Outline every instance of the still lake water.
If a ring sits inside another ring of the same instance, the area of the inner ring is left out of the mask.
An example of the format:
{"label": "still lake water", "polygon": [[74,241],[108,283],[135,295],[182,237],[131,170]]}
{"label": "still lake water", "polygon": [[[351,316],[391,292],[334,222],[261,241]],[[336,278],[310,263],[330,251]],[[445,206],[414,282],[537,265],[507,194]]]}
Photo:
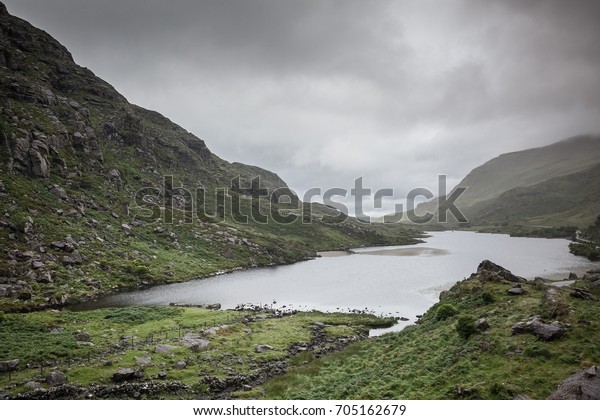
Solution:
{"label": "still lake water", "polygon": [[[571,271],[581,276],[585,271],[598,266],[581,257],[570,254],[568,250],[569,241],[561,239],[513,238],[507,235],[447,231],[431,233],[424,244],[398,247],[357,248],[354,254],[335,257],[331,256],[285,266],[251,269],[183,283],[153,287],[149,289],[119,294],[82,305],[78,309],[89,309],[114,306],[151,305],[220,303],[224,309],[233,308],[239,304],[271,305],[275,308],[330,311],[367,310],[379,315],[405,316],[412,322],[438,300],[439,293],[472,274],[482,260],[488,259],[525,278],[532,279],[537,276],[553,279],[565,279]],[[406,322],[393,329],[400,329]]]}

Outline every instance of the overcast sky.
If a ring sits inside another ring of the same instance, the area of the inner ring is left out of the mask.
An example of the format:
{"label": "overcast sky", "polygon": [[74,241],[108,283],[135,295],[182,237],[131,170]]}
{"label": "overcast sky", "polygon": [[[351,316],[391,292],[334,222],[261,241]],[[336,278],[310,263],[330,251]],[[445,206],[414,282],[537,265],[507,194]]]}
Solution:
{"label": "overcast sky", "polygon": [[416,186],[437,191],[437,174],[447,174],[452,187],[473,168],[502,153],[549,144],[573,135],[600,132],[600,0],[541,1],[417,0],[412,1],[222,0],[4,0],[10,12],[49,32],[71,51],[77,63],[91,69],[127,97],[131,102],[158,111],[206,141],[209,148],[223,159],[257,165],[275,171],[299,194],[312,187],[351,188],[356,177],[363,176],[365,187],[395,189],[400,197]]}

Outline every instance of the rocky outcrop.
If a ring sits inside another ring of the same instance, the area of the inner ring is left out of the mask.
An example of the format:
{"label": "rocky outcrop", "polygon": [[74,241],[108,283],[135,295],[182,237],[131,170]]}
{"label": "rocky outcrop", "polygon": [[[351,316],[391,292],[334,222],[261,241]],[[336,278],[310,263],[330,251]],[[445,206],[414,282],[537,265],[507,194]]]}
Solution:
{"label": "rocky outcrop", "polygon": [[526,320],[513,324],[511,328],[512,335],[521,334],[525,334],[527,333],[532,334],[543,340],[548,341],[562,337],[564,333],[563,325],[556,321],[549,324],[545,323],[539,316],[535,316]]}
{"label": "rocky outcrop", "polygon": [[600,400],[600,366],[593,366],[583,371],[575,374],[571,376],[558,386],[555,392],[550,395],[547,399],[558,400]]}
{"label": "rocky outcrop", "polygon": [[475,280],[483,282],[493,282],[516,283],[522,283],[528,280],[513,274],[508,270],[488,260],[485,260],[479,264],[476,272],[471,275],[467,280]]}

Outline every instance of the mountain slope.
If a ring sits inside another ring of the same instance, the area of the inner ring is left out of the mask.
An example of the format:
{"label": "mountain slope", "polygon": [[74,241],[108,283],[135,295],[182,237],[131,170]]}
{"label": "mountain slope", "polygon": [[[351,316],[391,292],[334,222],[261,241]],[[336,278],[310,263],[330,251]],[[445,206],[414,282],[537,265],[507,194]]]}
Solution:
{"label": "mountain slope", "polygon": [[[457,207],[463,212],[471,225],[514,225],[518,224],[559,226],[568,224],[587,226],[597,216],[600,205],[598,174],[600,162],[600,136],[587,135],[574,137],[543,147],[504,154],[489,161],[471,171],[455,188],[467,188],[456,202]],[[437,209],[437,199],[418,206],[416,214],[422,214],[428,211],[435,213]]]}
{"label": "mountain slope", "polygon": [[[351,247],[360,245],[414,242],[410,233],[397,227],[367,226],[351,218],[336,225],[323,223],[323,211],[301,212],[311,206],[301,205],[278,175],[264,169],[239,163],[232,164],[213,154],[203,141],[156,112],[131,104],[110,85],[75,63],[70,53],[47,33],[8,13],[0,2],[0,310],[21,310],[57,306],[88,299],[123,288],[186,280],[236,268],[288,263],[313,257],[316,250]],[[276,203],[285,195],[298,209]],[[293,218],[274,222],[280,210]]]}

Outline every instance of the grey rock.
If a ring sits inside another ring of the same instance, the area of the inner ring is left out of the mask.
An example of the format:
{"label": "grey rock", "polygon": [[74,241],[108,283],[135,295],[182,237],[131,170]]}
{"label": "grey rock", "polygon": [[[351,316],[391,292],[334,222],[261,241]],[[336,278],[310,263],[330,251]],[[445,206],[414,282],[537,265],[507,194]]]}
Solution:
{"label": "grey rock", "polygon": [[569,276],[568,279],[570,280],[574,280],[578,279],[578,277],[576,273],[571,272],[570,274],[569,272]]}
{"label": "grey rock", "polygon": [[585,290],[580,288],[575,288],[575,289],[571,291],[570,296],[574,297],[574,298],[591,301],[597,300],[596,299],[592,294]]}
{"label": "grey rock", "polygon": [[264,353],[264,352],[273,350],[273,347],[269,345],[257,345],[255,349],[256,352],[259,353]]}
{"label": "grey rock", "polygon": [[68,196],[64,189],[57,185],[53,185],[49,190],[50,194],[51,193],[60,199],[67,201],[69,197]]}
{"label": "grey rock", "polygon": [[559,400],[600,400],[600,366],[592,366],[592,367],[584,371],[576,373],[568,378],[558,386],[555,392],[548,397],[548,399]]}
{"label": "grey rock", "polygon": [[70,255],[66,256],[63,257],[63,263],[73,265],[77,264],[81,264],[83,262],[83,258],[79,253],[79,252],[75,250]]}
{"label": "grey rock", "polygon": [[119,179],[122,177],[117,169],[112,169],[108,172],[107,177],[110,179]]}
{"label": "grey rock", "polygon": [[112,376],[112,381],[115,382],[123,382],[133,380],[139,377],[139,373],[135,370],[131,368],[121,368],[115,372]]}
{"label": "grey rock", "polygon": [[186,368],[187,364],[185,361],[181,360],[181,361],[176,362],[173,368],[177,370],[181,370]]}
{"label": "grey rock", "polygon": [[545,323],[539,316],[534,316],[524,321],[513,324],[511,330],[513,335],[518,334],[530,333],[545,341],[553,340],[561,337],[564,333],[564,329],[560,323],[556,322],[549,324]]}
{"label": "grey rock", "polygon": [[65,384],[67,380],[65,374],[59,371],[52,371],[46,376],[45,381],[48,384],[52,386],[57,386]]}
{"label": "grey rock", "polygon": [[54,335],[58,335],[64,333],[64,329],[62,328],[53,328],[50,332],[50,334]]}
{"label": "grey rock", "polygon": [[41,261],[34,261],[32,264],[32,265],[34,269],[38,269],[43,267],[46,265]]}
{"label": "grey rock", "polygon": [[29,381],[23,386],[26,388],[30,390],[36,390],[40,388],[42,383],[34,381]]}
{"label": "grey rock", "polygon": [[149,357],[135,357],[134,359],[136,363],[138,366],[143,367],[147,366],[151,363],[152,359]]}
{"label": "grey rock", "polygon": [[485,331],[489,329],[490,327],[488,322],[486,318],[481,318],[476,321],[475,322],[475,328],[480,331]]}
{"label": "grey rock", "polygon": [[168,345],[160,344],[162,345],[157,345],[154,350],[155,353],[168,353],[175,350],[181,348],[177,346]]}
{"label": "grey rock", "polygon": [[160,371],[157,376],[157,379],[162,380],[166,380],[167,378],[167,373],[164,371]]}
{"label": "grey rock", "polygon": [[325,326],[326,325],[322,322],[318,322],[318,321],[314,323],[314,327],[315,326],[318,328],[324,328]]}
{"label": "grey rock", "polygon": [[508,290],[508,292],[509,294],[514,295],[521,295],[524,293],[524,289],[521,287],[514,287]]}
{"label": "grey rock", "polygon": [[89,333],[85,332],[80,332],[82,333],[78,333],[75,337],[77,341],[84,342],[90,342],[91,340],[91,336]]}
{"label": "grey rock", "polygon": [[182,342],[183,346],[187,347],[193,351],[198,352],[208,347],[210,341],[203,338],[199,335],[194,333],[188,333],[182,338]]}
{"label": "grey rock", "polygon": [[600,280],[595,280],[597,281],[592,282],[590,286],[591,289],[594,290],[600,290]]}
{"label": "grey rock", "polygon": [[14,360],[10,360],[0,361],[0,372],[10,372],[14,370],[16,366],[20,363],[20,359],[12,359]]}
{"label": "grey rock", "polygon": [[514,275],[508,270],[488,260],[484,260],[479,265],[476,272],[471,275],[468,280],[478,280],[482,282],[503,282],[507,281],[511,283],[522,283],[527,281],[526,279]]}

